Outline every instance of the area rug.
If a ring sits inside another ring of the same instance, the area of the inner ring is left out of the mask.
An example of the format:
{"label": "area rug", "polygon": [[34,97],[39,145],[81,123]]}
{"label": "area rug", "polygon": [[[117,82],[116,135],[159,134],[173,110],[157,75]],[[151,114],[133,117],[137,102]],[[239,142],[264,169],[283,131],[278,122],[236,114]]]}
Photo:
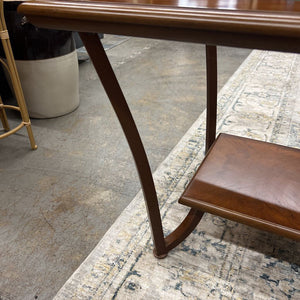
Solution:
{"label": "area rug", "polygon": [[[142,193],[140,192],[121,215],[92,252],[56,295],[55,300],[66,299],[248,299],[300,299],[300,243],[215,216],[206,214],[191,235],[164,259],[156,259],[151,252],[153,248]],[[300,55],[260,51],[255,50],[248,57],[218,95],[218,131],[300,148]],[[154,176],[158,194],[165,233],[171,232],[185,216],[188,210],[176,202],[180,195],[203,158],[204,148],[205,113],[203,113],[156,171]]]}

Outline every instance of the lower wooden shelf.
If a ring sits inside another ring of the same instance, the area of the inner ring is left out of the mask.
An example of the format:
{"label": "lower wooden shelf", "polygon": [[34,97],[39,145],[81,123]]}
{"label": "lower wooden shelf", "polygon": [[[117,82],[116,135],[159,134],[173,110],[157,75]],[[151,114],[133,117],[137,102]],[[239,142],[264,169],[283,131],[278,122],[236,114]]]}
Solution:
{"label": "lower wooden shelf", "polygon": [[300,150],[283,146],[225,134],[220,134],[213,145],[188,186],[179,200],[179,203],[207,212],[265,230],[271,231],[300,241]]}

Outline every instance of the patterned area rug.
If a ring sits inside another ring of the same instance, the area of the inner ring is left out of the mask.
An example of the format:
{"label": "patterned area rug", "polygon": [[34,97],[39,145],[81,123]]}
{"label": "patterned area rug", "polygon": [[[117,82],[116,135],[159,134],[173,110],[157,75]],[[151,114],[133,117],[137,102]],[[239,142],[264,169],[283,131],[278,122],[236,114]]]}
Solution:
{"label": "patterned area rug", "polygon": [[[300,299],[300,243],[211,215],[206,213],[192,234],[163,260],[155,259],[152,253],[152,243],[142,193],[139,193],[110,229],[97,246],[57,294],[56,299],[237,299]],[[258,51],[253,51],[219,94],[218,111],[218,130],[238,135],[300,148],[300,55]],[[173,230],[185,216],[188,210],[176,202],[181,193],[203,158],[205,123],[205,115],[202,114],[154,174],[163,220],[164,229],[166,234]]]}

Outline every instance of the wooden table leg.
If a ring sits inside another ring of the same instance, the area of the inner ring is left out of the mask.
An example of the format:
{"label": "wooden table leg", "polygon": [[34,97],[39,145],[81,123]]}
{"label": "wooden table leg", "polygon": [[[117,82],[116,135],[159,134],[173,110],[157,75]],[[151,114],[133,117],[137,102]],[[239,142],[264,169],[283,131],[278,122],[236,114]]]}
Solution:
{"label": "wooden table leg", "polygon": [[[79,33],[80,36],[93,63],[97,73],[101,81],[120,123],[125,135],[133,156],[139,176],[144,196],[154,244],[154,255],[159,258],[167,257],[167,253],[181,242],[192,232],[199,222],[203,214],[200,210],[192,209],[180,225],[170,234],[165,239],[164,237],[161,218],[157,196],[151,171],[149,164],[141,139],[125,98],[114,73],[98,35],[94,33]],[[209,113],[211,117],[209,136],[209,147],[215,137],[215,124],[213,124],[214,116],[213,114],[214,108],[212,99],[216,100],[215,93],[215,84],[216,74],[214,73],[215,61],[215,48],[208,46],[208,68],[213,67],[213,72],[208,76],[212,81],[209,83],[211,87],[209,99],[208,103],[212,108]]]}
{"label": "wooden table leg", "polygon": [[216,132],[217,110],[217,50],[216,46],[206,45],[206,60],[207,94],[207,100],[206,133],[206,145],[205,152],[207,153],[209,149],[215,140]]}
{"label": "wooden table leg", "polygon": [[100,79],[112,105],[121,125],[128,142],[130,148],[133,155],[139,176],[143,191],[150,223],[154,245],[156,250],[156,255],[159,257],[167,255],[163,232],[162,225],[157,196],[149,164],[141,139],[134,121],[122,91],[98,36],[97,34],[85,33],[80,33],[81,38],[92,61]]}

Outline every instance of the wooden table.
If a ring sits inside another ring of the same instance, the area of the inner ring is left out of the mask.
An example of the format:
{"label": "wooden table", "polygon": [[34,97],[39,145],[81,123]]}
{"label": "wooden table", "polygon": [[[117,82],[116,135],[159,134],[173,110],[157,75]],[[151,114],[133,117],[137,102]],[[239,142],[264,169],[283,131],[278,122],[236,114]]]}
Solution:
{"label": "wooden table", "polygon": [[[215,142],[216,123],[217,77],[216,45],[292,52],[300,53],[300,0],[239,0],[235,1],[223,0],[127,0],[105,1],[99,0],[63,1],[39,0],[22,3],[18,10],[37,26],[56,29],[78,31],[120,122],[134,158],[143,190],[155,248],[153,253],[160,258],[165,257],[168,252],[188,236],[199,222],[204,212],[209,212],[253,226],[300,240],[300,150],[221,134]],[[181,224],[169,236],[164,237],[156,192],[148,161],[137,129],[122,92],[96,32],[181,41],[202,43],[206,44],[207,62],[207,120],[206,145],[207,155],[188,187],[180,199],[181,203],[191,207],[190,212]],[[274,180],[278,185],[274,195]]]}

